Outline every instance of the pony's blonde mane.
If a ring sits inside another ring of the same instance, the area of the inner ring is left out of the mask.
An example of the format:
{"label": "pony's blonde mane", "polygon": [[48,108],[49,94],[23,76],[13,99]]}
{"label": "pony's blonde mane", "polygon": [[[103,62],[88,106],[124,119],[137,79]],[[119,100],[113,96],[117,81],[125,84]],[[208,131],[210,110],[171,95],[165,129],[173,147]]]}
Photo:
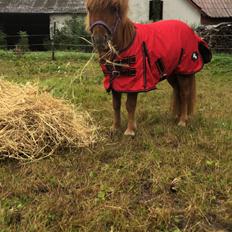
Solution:
{"label": "pony's blonde mane", "polygon": [[103,10],[111,7],[115,7],[120,11],[118,12],[121,18],[122,19],[123,19],[127,16],[128,10],[128,4],[129,0],[86,0],[86,7],[94,11],[95,10]]}

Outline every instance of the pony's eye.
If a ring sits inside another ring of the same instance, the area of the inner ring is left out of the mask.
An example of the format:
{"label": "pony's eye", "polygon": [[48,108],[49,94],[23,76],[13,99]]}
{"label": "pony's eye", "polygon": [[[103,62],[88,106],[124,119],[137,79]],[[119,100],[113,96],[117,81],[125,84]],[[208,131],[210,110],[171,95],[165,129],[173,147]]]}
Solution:
{"label": "pony's eye", "polygon": [[111,6],[111,8],[110,8],[112,12],[113,12],[117,11],[117,7],[115,6]]}

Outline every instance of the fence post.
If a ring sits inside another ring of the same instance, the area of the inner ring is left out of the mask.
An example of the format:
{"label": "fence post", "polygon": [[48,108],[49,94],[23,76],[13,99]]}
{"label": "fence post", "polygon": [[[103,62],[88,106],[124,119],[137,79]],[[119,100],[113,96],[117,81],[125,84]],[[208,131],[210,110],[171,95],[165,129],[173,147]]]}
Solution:
{"label": "fence post", "polygon": [[56,30],[56,22],[54,22],[53,29],[53,35],[51,43],[52,47],[52,59],[54,62],[55,58],[55,43],[54,42]]}

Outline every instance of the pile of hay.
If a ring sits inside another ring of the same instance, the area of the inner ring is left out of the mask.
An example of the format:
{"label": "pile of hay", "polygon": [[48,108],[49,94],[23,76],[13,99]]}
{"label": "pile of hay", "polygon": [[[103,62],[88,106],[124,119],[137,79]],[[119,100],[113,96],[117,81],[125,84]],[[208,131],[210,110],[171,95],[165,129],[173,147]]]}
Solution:
{"label": "pile of hay", "polygon": [[40,93],[37,86],[30,85],[20,86],[0,79],[0,159],[5,158],[11,158],[26,162],[38,160],[46,157],[58,152],[58,151],[69,148],[79,148],[88,147],[95,143],[98,138],[96,129],[89,115],[85,112],[79,112],[71,105],[62,100],[56,99],[48,93]]}

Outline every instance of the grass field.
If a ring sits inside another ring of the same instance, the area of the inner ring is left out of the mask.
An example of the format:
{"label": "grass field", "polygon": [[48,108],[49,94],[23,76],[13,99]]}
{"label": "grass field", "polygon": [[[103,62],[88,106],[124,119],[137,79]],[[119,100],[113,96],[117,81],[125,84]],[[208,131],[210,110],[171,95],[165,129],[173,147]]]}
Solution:
{"label": "grass field", "polygon": [[123,132],[126,126],[126,112],[123,108],[123,127],[121,131],[112,137],[109,132],[112,120],[111,96],[106,94],[102,86],[102,76],[96,60],[92,61],[81,78],[80,71],[91,55],[84,54],[61,52],[56,54],[56,61],[51,61],[50,53],[32,53],[19,58],[10,53],[0,52],[0,77],[18,83],[34,82],[39,84],[42,90],[50,91],[55,96],[64,98],[76,104],[80,109],[88,110],[98,126],[104,140],[90,150],[83,150],[79,153],[73,152],[54,156],[36,163],[23,165],[16,162],[4,160],[0,162],[0,232],[20,231],[27,232],[80,232],[84,231],[105,232],[127,231],[132,232],[142,231],[157,232],[195,232],[232,231],[232,55],[215,55],[213,62],[197,75],[197,106],[195,116],[187,128],[178,128],[169,112],[171,90],[166,81],[160,83],[157,91],[140,95],[137,114],[138,132],[134,139],[124,137]]}

